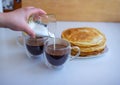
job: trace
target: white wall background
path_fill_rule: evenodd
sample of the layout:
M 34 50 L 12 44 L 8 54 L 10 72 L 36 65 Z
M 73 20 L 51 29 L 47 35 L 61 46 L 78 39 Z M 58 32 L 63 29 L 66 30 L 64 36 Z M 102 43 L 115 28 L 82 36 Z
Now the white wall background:
M 2 12 L 3 11 L 2 6 L 2 0 L 0 0 L 0 12 Z

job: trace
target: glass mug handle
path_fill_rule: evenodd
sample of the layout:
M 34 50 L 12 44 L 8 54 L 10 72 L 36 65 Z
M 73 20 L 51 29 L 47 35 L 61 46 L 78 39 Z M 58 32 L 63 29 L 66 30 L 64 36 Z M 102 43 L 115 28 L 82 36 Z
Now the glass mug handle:
M 77 49 L 77 51 L 76 55 L 72 56 L 72 54 L 70 60 L 76 59 L 79 58 L 80 54 L 80 48 L 76 46 L 72 46 L 71 49 L 72 50 L 73 49 Z
M 20 36 L 17 36 L 16 41 L 19 46 L 22 47 L 24 46 L 24 39 L 22 35 L 18 35 Z

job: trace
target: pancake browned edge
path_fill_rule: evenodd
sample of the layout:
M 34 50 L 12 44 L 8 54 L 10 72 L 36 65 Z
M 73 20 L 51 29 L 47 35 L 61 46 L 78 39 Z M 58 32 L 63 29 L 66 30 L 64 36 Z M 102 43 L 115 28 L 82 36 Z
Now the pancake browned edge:
M 99 31 L 99 30 L 95 28 L 86 27 L 82 27 L 80 28 L 70 28 L 66 30 L 63 31 L 61 35 L 62 38 L 70 42 L 71 44 L 71 46 L 77 46 L 79 47 L 81 52 L 80 55 L 81 56 L 85 56 L 96 55 L 104 51 L 104 50 L 106 46 L 106 38 L 104 34 Z M 72 55 L 75 55 L 77 52 L 77 50 L 75 49 L 72 50 Z

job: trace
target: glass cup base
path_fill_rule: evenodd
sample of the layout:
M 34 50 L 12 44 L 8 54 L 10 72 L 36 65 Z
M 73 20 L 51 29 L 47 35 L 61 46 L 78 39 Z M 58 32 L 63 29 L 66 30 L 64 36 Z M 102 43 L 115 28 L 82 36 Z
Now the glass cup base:
M 27 56 L 31 59 L 40 59 L 43 55 L 44 54 L 37 55 L 33 55 L 27 52 Z
M 46 64 L 48 68 L 55 70 L 59 70 L 63 69 L 64 65 L 62 65 L 56 66 L 51 64 L 47 61 L 46 60 Z

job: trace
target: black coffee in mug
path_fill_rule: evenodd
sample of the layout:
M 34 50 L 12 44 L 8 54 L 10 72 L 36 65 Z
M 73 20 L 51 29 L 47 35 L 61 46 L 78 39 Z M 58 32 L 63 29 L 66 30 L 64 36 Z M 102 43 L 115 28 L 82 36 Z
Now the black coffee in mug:
M 58 66 L 64 64 L 67 59 L 68 59 L 69 53 L 70 50 L 68 48 L 67 50 L 65 45 L 57 44 L 55 44 L 55 48 L 54 50 L 54 45 L 53 44 L 48 46 L 46 52 L 45 50 L 46 57 L 49 63 L 53 65 Z M 63 50 L 59 50 L 62 49 L 64 48 L 66 49 Z
M 42 41 L 42 37 L 38 37 L 34 39 L 32 38 L 27 40 L 26 47 L 29 53 L 31 53 L 33 55 L 39 55 L 43 53 L 44 41 L 43 39 Z

